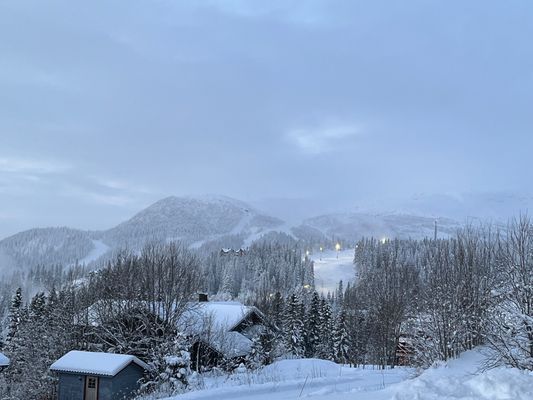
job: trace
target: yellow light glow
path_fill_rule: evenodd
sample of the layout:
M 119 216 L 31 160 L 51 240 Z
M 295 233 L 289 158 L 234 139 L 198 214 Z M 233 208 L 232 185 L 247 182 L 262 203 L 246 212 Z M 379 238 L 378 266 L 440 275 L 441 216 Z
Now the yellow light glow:
M 340 251 L 341 247 L 341 246 L 338 242 L 335 247 L 336 251 Z

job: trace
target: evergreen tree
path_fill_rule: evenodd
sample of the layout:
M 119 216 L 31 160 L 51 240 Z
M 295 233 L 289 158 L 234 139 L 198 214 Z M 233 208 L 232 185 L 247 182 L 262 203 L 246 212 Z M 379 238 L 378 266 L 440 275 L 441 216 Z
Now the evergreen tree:
M 320 300 L 318 293 L 315 290 L 312 295 L 311 301 L 306 317 L 306 326 L 305 333 L 306 331 L 305 344 L 305 354 L 307 358 L 315 357 L 317 352 L 317 348 L 320 342 L 321 305 Z
M 285 343 L 288 353 L 296 357 L 303 357 L 305 349 L 304 332 L 304 325 L 303 321 L 304 313 L 304 307 L 299 297 L 294 293 L 289 296 L 289 297 L 286 303 L 285 310 L 285 323 L 284 327 Z
M 266 329 L 257 336 L 252 339 L 252 345 L 250 353 L 246 356 L 246 362 L 247 366 L 253 369 L 256 369 L 269 364 L 273 361 L 272 351 L 273 352 L 275 338 L 272 334 L 270 330 Z
M 320 304 L 319 333 L 320 331 L 320 342 L 318 345 L 317 354 L 320 358 L 329 360 L 333 360 L 331 334 L 333 326 L 332 321 L 332 311 L 330 306 L 326 300 L 322 297 Z
M 174 395 L 185 392 L 189 385 L 189 379 L 192 373 L 190 368 L 191 358 L 189 351 L 190 344 L 184 335 L 178 334 L 176 337 L 168 339 L 154 349 L 149 363 L 152 368 L 149 374 L 144 380 L 141 387 L 142 394 L 155 393 L 163 393 L 166 395 Z
M 334 322 L 334 326 L 332 334 L 332 338 L 333 356 L 334 361 L 341 364 L 346 364 L 349 359 L 350 347 L 350 343 L 348 335 L 346 313 L 343 309 L 337 315 Z
M 19 326 L 22 320 L 22 312 L 23 314 L 22 305 L 23 307 L 22 298 L 22 289 L 18 288 L 12 300 L 9 313 L 9 323 L 8 332 L 6 340 L 6 344 L 10 343 L 16 334 Z
M 271 309 L 271 319 L 275 326 L 280 329 L 283 327 L 283 315 L 285 304 L 284 306 L 284 301 L 283 297 L 279 291 L 274 294 Z

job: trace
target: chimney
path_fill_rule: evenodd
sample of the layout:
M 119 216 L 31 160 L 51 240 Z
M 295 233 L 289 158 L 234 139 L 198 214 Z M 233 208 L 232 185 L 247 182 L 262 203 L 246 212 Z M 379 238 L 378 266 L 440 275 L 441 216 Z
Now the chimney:
M 208 295 L 205 293 L 198 293 L 198 301 L 201 302 L 208 302 Z

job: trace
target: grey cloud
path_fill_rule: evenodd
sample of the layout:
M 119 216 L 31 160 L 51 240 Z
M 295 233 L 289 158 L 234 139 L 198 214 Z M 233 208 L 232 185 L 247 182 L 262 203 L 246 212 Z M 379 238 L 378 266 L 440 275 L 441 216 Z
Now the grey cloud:
M 252 1 L 94 1 L 90 2 L 11 0 L 0 2 L 0 154 L 7 162 L 0 161 L 1 212 L 25 217 L 0 228 L 0 236 L 37 224 L 65 224 L 87 228 L 106 226 L 165 195 L 216 192 L 246 199 L 317 197 L 325 204 L 341 198 L 355 205 L 367 198 L 403 197 L 422 192 L 431 193 L 498 190 L 522 191 L 531 177 L 528 152 L 532 145 L 533 51 L 529 42 L 533 34 L 533 4 L 522 0 L 509 4 L 493 1 L 400 2 L 378 1 Z M 68 170 L 50 171 L 43 162 L 68 166 Z

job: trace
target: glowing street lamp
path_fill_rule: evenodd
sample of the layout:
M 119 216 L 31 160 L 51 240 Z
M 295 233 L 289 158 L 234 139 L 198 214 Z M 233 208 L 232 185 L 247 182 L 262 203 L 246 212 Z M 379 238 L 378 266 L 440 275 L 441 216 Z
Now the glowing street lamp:
M 338 242 L 335 246 L 335 248 L 337 252 L 337 260 L 338 258 L 339 252 L 341 248 L 340 242 L 339 244 Z

